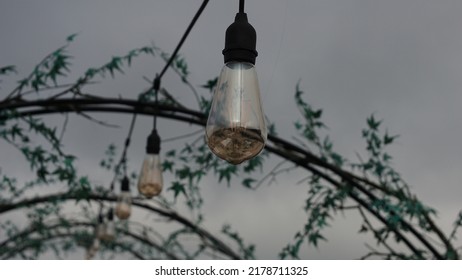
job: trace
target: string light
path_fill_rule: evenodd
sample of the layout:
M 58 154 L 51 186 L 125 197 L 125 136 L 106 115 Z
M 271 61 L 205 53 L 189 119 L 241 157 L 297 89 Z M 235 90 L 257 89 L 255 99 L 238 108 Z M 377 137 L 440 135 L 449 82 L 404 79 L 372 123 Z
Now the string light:
M 117 206 L 116 204 L 115 213 L 116 215 L 120 220 L 124 220 L 129 218 L 131 214 L 132 200 L 131 198 L 129 178 L 125 175 L 121 182 L 121 191 L 118 197 Z
M 244 11 L 244 1 L 240 0 L 239 11 L 236 15 L 234 23 L 230 25 L 226 31 L 225 42 L 225 48 L 223 52 L 225 64 L 219 77 L 206 126 L 206 137 L 208 145 L 214 154 L 232 164 L 239 164 L 258 155 L 264 147 L 267 137 L 267 130 L 261 102 L 258 79 L 255 69 L 255 61 L 258 54 L 256 50 L 256 31 L 248 22 L 247 15 Z
M 159 153 L 160 149 L 160 138 L 155 128 L 152 132 L 148 137 L 147 142 L 145 159 L 144 159 L 139 177 L 138 186 L 139 192 L 147 198 L 151 198 L 155 196 L 159 195 L 162 190 L 163 186 L 163 180 L 160 157 Z

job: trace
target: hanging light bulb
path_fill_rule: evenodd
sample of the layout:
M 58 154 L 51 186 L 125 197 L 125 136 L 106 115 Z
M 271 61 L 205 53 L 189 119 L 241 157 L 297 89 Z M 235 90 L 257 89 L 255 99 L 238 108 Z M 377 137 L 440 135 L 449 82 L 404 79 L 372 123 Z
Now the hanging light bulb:
M 105 224 L 104 228 L 104 232 L 100 238 L 100 240 L 106 241 L 110 241 L 114 240 L 115 236 L 115 232 L 114 213 L 112 208 L 111 208 L 108 213 L 107 216 L 107 221 Z
M 98 217 L 98 223 L 95 229 L 95 235 L 97 239 L 102 240 L 104 240 L 103 239 L 105 235 L 106 229 L 106 225 L 104 222 L 104 218 L 101 212 Z
M 100 242 L 98 238 L 94 238 L 92 244 L 87 250 L 86 255 L 86 259 L 89 260 L 93 258 L 96 254 L 99 248 L 100 244 Z
M 258 155 L 264 147 L 267 137 L 267 130 L 261 103 L 259 86 L 254 64 L 258 54 L 256 50 L 256 33 L 254 28 L 248 23 L 247 14 L 243 12 L 243 4 L 241 4 L 240 12 L 236 14 L 235 21 L 226 31 L 225 47 L 223 51 L 225 64 L 220 74 L 214 95 L 206 127 L 206 135 L 208 145 L 214 154 L 232 164 L 239 164 Z
M 141 171 L 139 176 L 138 187 L 139 192 L 146 197 L 150 198 L 154 196 L 159 195 L 162 190 L 163 185 L 163 181 L 160 158 L 159 154 L 160 150 L 160 138 L 158 134 L 155 128 L 149 136 L 147 140 L 146 155 L 142 165 Z
M 129 187 L 130 187 L 129 179 L 125 176 L 122 180 L 121 185 L 121 192 L 118 198 L 118 200 L 115 211 L 116 216 L 121 220 L 123 220 L 128 219 L 131 214 L 131 205 L 132 203 L 130 191 Z

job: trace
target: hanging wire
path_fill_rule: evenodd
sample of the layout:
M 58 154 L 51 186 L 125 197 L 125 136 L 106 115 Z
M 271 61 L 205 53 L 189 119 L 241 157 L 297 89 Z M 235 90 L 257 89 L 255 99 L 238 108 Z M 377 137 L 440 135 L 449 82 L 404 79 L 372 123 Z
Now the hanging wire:
M 153 124 L 155 130 L 157 126 L 158 98 L 158 95 L 160 87 L 162 77 L 170 66 L 175 58 L 186 39 L 200 16 L 205 8 L 209 1 L 210 0 L 204 0 L 184 33 L 171 56 L 160 73 L 156 77 L 153 82 L 152 88 L 155 94 L 155 106 L 154 122 Z M 131 123 L 128 135 L 125 141 L 124 145 L 124 149 L 121 158 L 119 162 L 115 168 L 115 174 L 111 184 L 111 191 L 113 191 L 115 181 L 116 181 L 120 168 L 123 166 L 124 170 L 124 175 L 127 176 L 127 169 L 126 156 L 127 150 L 130 144 L 132 134 L 137 115 L 134 113 Z
M 156 130 L 157 128 L 157 123 L 158 105 L 158 95 L 160 87 L 160 80 L 159 75 L 156 75 L 156 77 L 154 81 L 153 86 L 155 97 L 155 111 L 154 118 L 153 129 Z
M 135 123 L 136 123 L 137 114 L 134 114 L 132 118 L 128 134 L 126 138 L 124 143 L 124 147 L 120 161 L 118 163 L 115 168 L 115 174 L 113 179 L 111 183 L 111 190 L 113 190 L 115 182 L 117 178 L 117 176 L 121 167 L 123 167 L 123 171 L 125 176 L 127 176 L 127 167 L 126 156 L 128 148 L 131 142 L 131 139 Z
M 156 78 L 154 79 L 152 88 L 155 94 L 155 112 L 154 116 L 153 125 L 154 130 L 157 129 L 157 122 L 158 100 L 158 94 L 160 89 L 161 79 L 173 62 L 183 44 L 200 16 L 210 0 L 204 0 L 196 13 L 188 26 L 180 40 L 171 56 L 160 73 L 156 75 Z
M 245 0 L 240 0 L 239 3 L 239 13 L 244 13 L 244 10 Z
M 186 30 L 175 49 L 170 58 L 156 79 L 159 79 L 159 85 L 161 79 L 167 70 L 168 68 L 172 63 L 178 52 L 182 46 L 187 37 L 205 8 L 209 1 L 210 0 L 204 0 L 200 7 L 193 18 Z

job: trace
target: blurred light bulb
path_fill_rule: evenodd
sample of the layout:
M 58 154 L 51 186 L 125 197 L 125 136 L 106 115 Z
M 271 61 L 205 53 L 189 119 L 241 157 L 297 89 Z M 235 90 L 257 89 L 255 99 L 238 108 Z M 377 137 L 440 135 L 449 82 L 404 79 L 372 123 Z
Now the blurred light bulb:
M 104 222 L 104 232 L 100 238 L 100 240 L 105 241 L 110 241 L 114 240 L 115 236 L 115 229 L 114 216 L 113 209 L 111 208 L 108 213 L 108 218 L 106 222 L 105 224 Z
M 115 211 L 116 216 L 121 220 L 123 220 L 128 219 L 131 214 L 131 206 L 132 202 L 130 190 L 129 188 L 130 184 L 128 179 L 126 176 L 122 179 L 121 188 L 121 192 L 119 195 L 118 200 Z
M 150 198 L 154 196 L 159 195 L 162 190 L 163 184 L 163 180 L 161 168 L 160 157 L 158 154 L 147 154 L 144 160 L 139 178 L 138 187 L 139 192 L 146 197 Z
M 86 259 L 89 260 L 93 258 L 96 254 L 99 248 L 100 243 L 99 240 L 100 239 L 94 238 L 92 244 L 87 250 L 86 255 Z
M 254 65 L 257 56 L 256 45 L 256 33 L 254 28 L 249 24 L 245 13 L 239 12 L 236 16 L 234 23 L 230 25 L 226 31 L 224 55 L 225 64 L 221 72 L 213 97 L 212 104 L 206 127 L 207 143 L 214 154 L 232 164 L 239 164 L 258 155 L 264 147 L 267 137 L 267 130 L 264 115 L 262 108 L 258 80 Z
M 246 62 L 227 62 L 223 68 L 213 98 L 212 105 L 206 128 L 207 141 L 210 148 L 215 155 L 233 164 L 239 164 L 246 160 L 253 158 L 261 152 L 265 145 L 267 135 L 267 131 L 261 103 L 258 80 L 254 65 Z
M 106 225 L 104 222 L 104 218 L 102 214 L 100 214 L 98 218 L 98 223 L 95 230 L 95 234 L 97 239 L 102 240 L 104 240 L 103 239 L 105 235 L 106 229 Z
M 147 140 L 146 155 L 142 165 L 141 171 L 139 176 L 138 187 L 139 192 L 143 195 L 148 198 L 159 195 L 161 193 L 163 185 L 163 180 L 161 163 L 159 154 L 160 148 L 160 138 L 155 129 L 149 136 Z

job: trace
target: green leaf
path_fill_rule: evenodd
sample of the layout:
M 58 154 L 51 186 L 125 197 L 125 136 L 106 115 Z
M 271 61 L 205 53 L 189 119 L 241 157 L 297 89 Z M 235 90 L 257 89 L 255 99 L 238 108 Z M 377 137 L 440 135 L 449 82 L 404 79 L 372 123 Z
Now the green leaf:
M 300 121 L 296 121 L 295 123 L 294 121 L 294 125 L 297 130 L 300 130 L 302 127 L 302 123 L 301 125 Z
M 166 157 L 174 157 L 176 154 L 176 150 L 170 150 L 170 151 L 166 153 Z
M 0 75 L 6 75 L 10 73 L 17 73 L 16 68 L 16 66 L 12 65 L 7 65 L 9 66 L 0 67 Z
M 213 91 L 216 86 L 218 81 L 218 77 L 215 78 L 207 81 L 206 84 L 200 86 L 207 89 L 211 92 L 213 92 Z
M 312 114 L 313 118 L 317 119 L 321 117 L 322 115 L 323 110 L 321 109 L 318 110 L 313 112 Z
M 172 172 L 173 170 L 174 162 L 172 161 L 164 160 L 164 162 L 162 164 L 162 170 L 164 171 L 168 171 Z
M 369 128 L 376 131 L 380 125 L 382 121 L 376 121 L 374 115 L 371 115 L 367 120 L 367 125 L 368 123 Z
M 255 170 L 256 170 L 257 167 L 260 167 L 260 170 L 262 170 L 263 161 L 263 157 L 259 156 L 257 156 L 247 161 L 247 163 L 244 167 L 244 172 L 249 173 Z
M 180 193 L 184 193 L 182 194 L 186 195 L 185 186 L 185 185 L 179 182 L 175 181 L 176 182 L 173 182 L 171 187 L 168 189 L 171 190 L 174 192 L 174 197 L 176 198 Z
M 365 233 L 369 230 L 368 229 L 366 225 L 362 225 L 358 233 Z
M 229 184 L 231 179 L 231 175 L 236 173 L 237 171 L 237 167 L 233 165 L 228 165 L 226 168 L 217 170 L 218 171 L 219 177 L 218 181 L 220 182 L 224 179 L 226 179 L 226 180 L 229 186 Z
M 176 175 L 177 175 L 179 179 L 184 179 L 189 177 L 190 175 L 191 177 L 191 171 L 189 167 L 188 166 L 184 166 L 183 168 L 176 171 Z
M 308 242 L 312 244 L 316 247 L 318 246 L 318 242 L 319 240 L 328 241 L 317 231 L 308 235 Z
M 338 166 L 342 166 L 344 162 L 344 160 L 342 156 L 336 153 L 332 153 L 331 156 L 332 160 L 333 160 L 335 165 Z
M 67 42 L 71 42 L 74 41 L 75 37 L 79 34 L 78 33 L 74 33 L 74 34 L 69 35 L 66 39 Z
M 80 187 L 85 188 L 89 188 L 91 187 L 90 182 L 87 176 L 84 176 L 79 179 L 79 183 Z
M 268 134 L 276 136 L 277 134 L 276 128 L 274 123 L 272 123 L 268 125 Z
M 256 180 L 252 178 L 247 178 L 242 181 L 242 185 L 250 189 L 252 189 L 252 182 L 253 184 Z
M 391 144 L 398 136 L 399 138 L 399 135 L 391 136 L 388 135 L 388 132 L 386 132 L 384 136 L 383 141 L 384 145 L 386 145 Z

